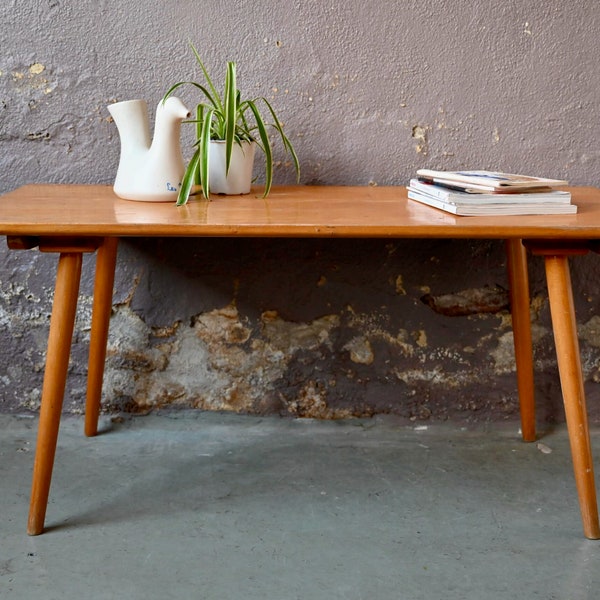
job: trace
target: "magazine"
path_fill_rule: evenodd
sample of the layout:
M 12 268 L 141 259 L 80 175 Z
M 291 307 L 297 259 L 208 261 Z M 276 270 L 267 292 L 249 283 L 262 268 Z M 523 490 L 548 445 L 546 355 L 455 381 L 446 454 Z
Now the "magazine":
M 504 192 L 514 190 L 521 191 L 525 189 L 549 189 L 568 185 L 568 181 L 562 180 L 537 177 L 506 173 L 481 170 L 449 171 L 441 171 L 426 169 L 419 169 L 416 174 L 419 180 L 446 186 L 477 191 L 486 191 L 490 192 L 499 191 Z
M 456 203 L 439 199 L 427 194 L 408 188 L 408 198 L 421 203 L 456 215 L 467 216 L 508 215 L 530 215 L 575 214 L 578 206 L 568 203 L 537 203 L 524 200 L 516 202 L 506 203 Z
M 459 204 L 510 204 L 514 203 L 543 204 L 571 204 L 571 192 L 564 190 L 556 190 L 549 188 L 546 192 L 496 193 L 472 193 L 451 189 L 435 184 L 424 182 L 417 179 L 410 179 L 409 189 L 439 200 Z

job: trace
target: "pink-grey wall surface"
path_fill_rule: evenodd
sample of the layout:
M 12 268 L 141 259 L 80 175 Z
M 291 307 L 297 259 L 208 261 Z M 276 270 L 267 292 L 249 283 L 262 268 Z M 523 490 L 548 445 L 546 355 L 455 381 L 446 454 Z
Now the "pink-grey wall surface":
M 222 80 L 226 60 L 237 61 L 239 85 L 247 96 L 267 96 L 278 112 L 302 162 L 301 184 L 405 185 L 418 168 L 483 168 L 566 178 L 573 184 L 598 185 L 600 116 L 599 102 L 600 6 L 596 1 L 455 0 L 357 1 L 223 1 L 4 0 L 0 7 L 0 193 L 30 182 L 113 183 L 119 155 L 119 138 L 105 105 L 118 100 L 145 98 L 152 109 L 174 81 L 201 78 L 188 44 L 194 43 L 217 82 Z M 133 240 L 121 242 L 104 391 L 105 410 L 142 411 L 173 406 L 333 418 L 386 412 L 412 419 L 514 419 L 518 412 L 503 241 Z M 1 249 L 0 254 L 0 412 L 38 409 L 55 257 Z M 538 258 L 530 260 L 537 392 L 540 421 L 563 419 L 544 280 Z M 594 400 L 599 396 L 600 294 L 598 259 L 589 256 L 572 267 L 591 417 L 600 418 Z M 84 394 L 93 259 L 87 257 L 65 411 L 81 412 Z M 289 161 L 276 146 L 275 183 L 292 183 L 295 177 Z M 184 154 L 190 155 L 191 128 L 183 127 Z M 197 100 L 191 88 L 180 95 L 192 107 Z M 449 314 L 458 304 L 464 308 L 462 317 Z

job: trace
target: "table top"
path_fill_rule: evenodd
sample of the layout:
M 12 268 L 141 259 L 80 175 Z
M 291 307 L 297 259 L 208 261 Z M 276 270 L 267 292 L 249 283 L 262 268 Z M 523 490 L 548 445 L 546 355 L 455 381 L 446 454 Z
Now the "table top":
M 267 199 L 262 197 L 262 190 L 257 189 L 245 196 L 213 196 L 210 201 L 194 197 L 184 206 L 176 207 L 174 203 L 139 202 L 117 198 L 109 185 L 30 184 L 0 196 L 0 235 L 23 236 L 138 236 L 293 237 L 365 237 L 527 239 L 600 239 L 600 189 L 589 187 L 571 187 L 572 201 L 579 207 L 576 215 L 551 215 L 471 217 L 457 216 L 408 200 L 405 187 L 295 186 L 274 187 Z

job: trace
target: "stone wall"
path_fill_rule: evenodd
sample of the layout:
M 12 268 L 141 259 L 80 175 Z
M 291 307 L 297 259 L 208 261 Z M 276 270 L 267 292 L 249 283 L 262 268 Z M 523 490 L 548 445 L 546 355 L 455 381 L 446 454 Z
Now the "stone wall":
M 265 95 L 280 113 L 302 164 L 301 184 L 404 185 L 418 168 L 487 168 L 565 178 L 574 184 L 596 185 L 599 168 L 600 110 L 597 102 L 600 11 L 596 2 L 455 1 L 359 2 L 202 2 L 22 0 L 4 2 L 0 8 L 0 193 L 30 182 L 113 183 L 119 154 L 119 138 L 105 106 L 113 101 L 142 97 L 153 107 L 174 81 L 200 78 L 187 42 L 194 42 L 217 82 L 222 80 L 226 60 L 238 62 L 238 84 L 247 95 Z M 516 418 L 517 402 L 503 241 L 191 240 L 131 239 L 121 241 L 104 392 L 105 410 L 138 412 L 170 406 L 333 418 L 389 412 L 411 419 L 471 420 Z M 38 408 L 55 263 L 53 256 L 0 250 L 0 412 Z M 544 280 L 539 259 L 531 258 L 532 312 L 536 353 L 536 380 L 540 420 L 563 419 Z M 592 419 L 600 418 L 594 402 L 598 394 L 598 260 L 589 256 L 575 264 L 573 274 Z M 84 399 L 93 258 L 87 256 L 65 411 L 81 412 Z M 277 146 L 275 183 L 293 183 L 295 173 Z M 183 126 L 185 156 L 190 156 L 191 131 Z M 180 95 L 190 107 L 197 101 L 191 89 Z

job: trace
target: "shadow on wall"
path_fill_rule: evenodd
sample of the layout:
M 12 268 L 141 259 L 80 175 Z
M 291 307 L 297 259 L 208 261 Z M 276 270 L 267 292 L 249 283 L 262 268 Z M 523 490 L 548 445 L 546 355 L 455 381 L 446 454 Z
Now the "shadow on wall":
M 117 289 L 129 289 L 116 303 L 112 320 L 105 388 L 106 409 L 142 412 L 157 407 L 189 407 L 327 418 L 393 413 L 410 419 L 447 418 L 469 419 L 517 418 L 518 413 L 510 317 L 506 299 L 504 248 L 501 242 L 373 240 L 131 240 L 122 246 Z M 538 360 L 553 361 L 551 340 L 541 300 L 535 326 Z M 562 418 L 549 409 L 547 419 Z M 469 269 L 463 269 L 468 255 Z

